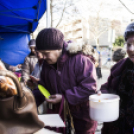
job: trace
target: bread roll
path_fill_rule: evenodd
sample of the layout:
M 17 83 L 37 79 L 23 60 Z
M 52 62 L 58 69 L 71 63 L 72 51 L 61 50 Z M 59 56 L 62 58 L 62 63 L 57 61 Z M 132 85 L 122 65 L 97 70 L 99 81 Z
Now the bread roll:
M 0 97 L 8 97 L 13 96 L 17 94 L 17 89 L 12 79 L 8 77 L 2 76 L 0 76 Z M 6 70 L 6 69 L 3 63 L 0 61 L 0 70 Z

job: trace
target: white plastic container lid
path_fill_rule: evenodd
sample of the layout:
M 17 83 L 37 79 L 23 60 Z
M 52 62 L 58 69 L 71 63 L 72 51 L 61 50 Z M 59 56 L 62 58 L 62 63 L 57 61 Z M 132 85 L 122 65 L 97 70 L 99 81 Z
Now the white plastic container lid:
M 121 98 L 117 95 L 113 94 L 103 94 L 99 95 L 95 94 L 96 95 L 91 95 L 89 96 L 89 100 L 93 102 L 100 102 L 98 103 L 104 102 L 102 103 L 108 102 L 119 101 L 120 99 Z

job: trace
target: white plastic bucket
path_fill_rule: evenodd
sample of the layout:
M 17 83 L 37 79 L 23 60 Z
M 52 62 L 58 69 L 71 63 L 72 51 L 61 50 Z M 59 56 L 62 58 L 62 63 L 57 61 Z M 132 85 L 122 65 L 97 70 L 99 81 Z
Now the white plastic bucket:
M 119 103 L 120 97 L 118 95 L 110 94 L 106 94 L 96 95 L 97 94 L 89 96 L 89 104 L 90 108 L 89 113 L 91 119 L 96 121 L 105 122 L 109 122 L 117 120 L 119 116 Z

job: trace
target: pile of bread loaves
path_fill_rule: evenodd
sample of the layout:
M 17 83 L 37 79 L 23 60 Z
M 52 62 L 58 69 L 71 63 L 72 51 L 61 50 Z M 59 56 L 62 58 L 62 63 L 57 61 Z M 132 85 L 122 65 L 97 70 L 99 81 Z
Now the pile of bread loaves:
M 0 98 L 4 98 L 16 95 L 17 93 L 17 89 L 12 79 L 8 77 L 2 76 L 0 76 Z M 0 70 L 6 70 L 6 69 L 3 63 L 0 61 Z

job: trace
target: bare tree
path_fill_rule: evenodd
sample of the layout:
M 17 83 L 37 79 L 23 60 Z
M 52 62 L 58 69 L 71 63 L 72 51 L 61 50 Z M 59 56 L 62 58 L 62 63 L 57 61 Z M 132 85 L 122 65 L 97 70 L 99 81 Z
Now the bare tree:
M 89 29 L 91 34 L 92 34 L 96 44 L 96 46 L 99 50 L 99 39 L 101 35 L 107 31 L 108 31 L 108 20 L 100 18 L 96 17 L 98 18 L 90 18 L 89 21 L 89 26 L 90 24 Z
M 121 26 L 121 22 L 117 20 L 112 20 L 111 23 L 111 27 L 116 30 L 119 31 L 121 29 L 119 27 Z
M 68 11 L 69 8 L 74 6 L 75 4 L 74 5 L 74 0 L 50 0 L 50 5 L 51 19 L 51 27 L 58 27 L 60 25 L 61 21 L 65 19 L 66 18 L 68 18 L 64 16 L 66 15 L 67 17 L 67 13 L 69 16 L 70 13 Z M 55 20 L 57 23 L 55 26 L 53 24 Z M 57 16 L 57 18 L 53 18 L 56 16 Z
M 109 8 L 108 10 L 109 6 L 105 3 L 106 1 L 105 0 L 101 0 L 100 3 L 96 9 L 95 9 L 91 7 L 90 6 L 89 11 L 92 11 L 93 15 L 94 16 L 89 16 L 89 28 L 90 32 L 92 35 L 96 44 L 97 49 L 99 49 L 100 44 L 99 42 L 99 38 L 106 32 L 107 32 L 110 27 L 115 30 L 119 30 L 120 23 L 119 22 L 119 21 L 114 20 L 114 19 L 116 15 L 114 11 L 112 10 L 111 9 L 111 14 L 109 14 L 112 19 L 111 20 L 108 18 L 104 16 L 105 11 L 107 14 L 110 13 Z
M 95 17 L 89 16 L 89 22 L 88 20 L 89 24 L 89 29 L 91 34 L 92 34 L 96 44 L 97 49 L 99 49 L 99 39 L 101 35 L 107 31 L 108 31 L 108 27 L 109 23 L 108 19 L 102 18 L 100 14 L 103 8 L 103 2 L 101 2 L 98 9 L 96 9 L 98 10 L 93 12 L 96 12 L 96 16 Z

